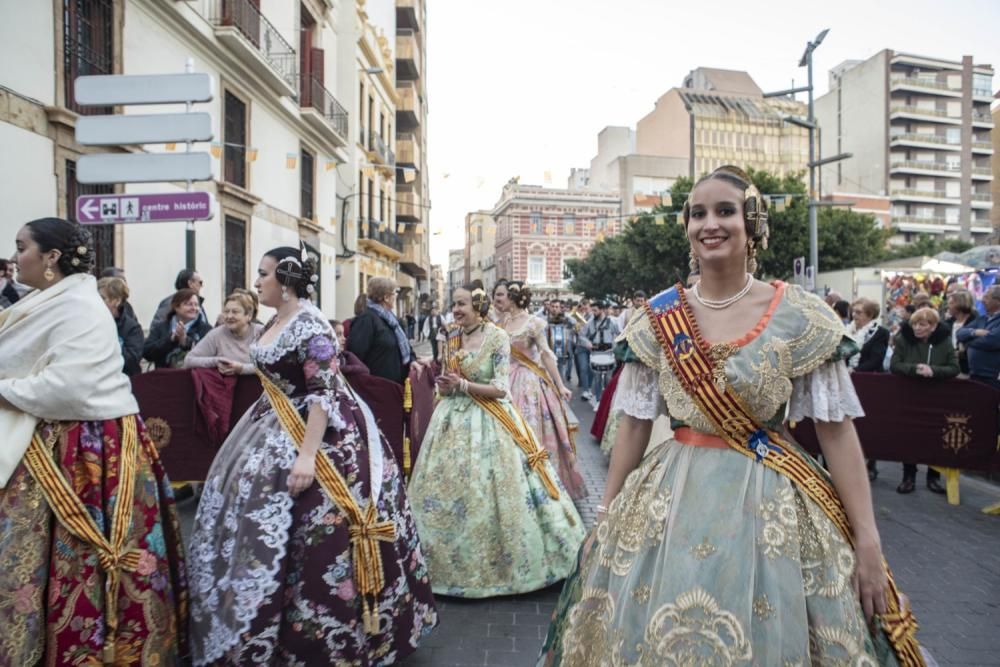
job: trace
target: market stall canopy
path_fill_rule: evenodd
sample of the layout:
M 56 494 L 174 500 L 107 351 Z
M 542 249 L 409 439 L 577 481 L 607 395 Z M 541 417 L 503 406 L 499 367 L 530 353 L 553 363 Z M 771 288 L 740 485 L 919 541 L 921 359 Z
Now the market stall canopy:
M 946 261 L 962 263 L 977 269 L 982 269 L 996 267 L 1000 267 L 1000 245 L 990 245 L 988 246 L 976 246 L 962 253 L 942 252 L 935 255 L 935 258 Z
M 963 274 L 975 271 L 975 267 L 952 261 L 946 261 L 935 257 L 919 256 L 918 257 L 897 259 L 884 262 L 877 264 L 875 268 L 901 272 L 909 272 L 918 271 L 945 274 Z

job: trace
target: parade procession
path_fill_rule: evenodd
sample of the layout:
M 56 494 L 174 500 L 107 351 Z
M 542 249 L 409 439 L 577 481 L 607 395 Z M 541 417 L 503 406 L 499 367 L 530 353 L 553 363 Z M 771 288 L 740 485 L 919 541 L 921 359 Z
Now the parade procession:
M 994 80 L 1000 5 L 966 0 L 939 7 L 905 0 L 825 6 L 807 14 L 788 0 L 755 9 L 727 0 L 709 8 L 685 3 L 408 0 L 0 0 L 0 201 L 0 511 L 0 667 L 83 666 L 603 667 L 1000 666 L 1000 206 L 1000 89 Z

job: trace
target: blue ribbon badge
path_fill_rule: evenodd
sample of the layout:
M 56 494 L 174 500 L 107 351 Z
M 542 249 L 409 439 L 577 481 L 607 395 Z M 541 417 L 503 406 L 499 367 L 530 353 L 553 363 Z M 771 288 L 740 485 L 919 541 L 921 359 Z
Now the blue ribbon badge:
M 778 446 L 770 442 L 769 437 L 765 430 L 759 429 L 751 434 L 748 440 L 747 445 L 748 449 L 754 452 L 757 463 L 761 461 L 772 451 L 781 454 L 783 450 Z
M 694 352 L 694 343 L 689 335 L 682 333 L 677 333 L 674 338 L 672 343 L 676 354 L 678 358 L 683 361 L 687 360 Z

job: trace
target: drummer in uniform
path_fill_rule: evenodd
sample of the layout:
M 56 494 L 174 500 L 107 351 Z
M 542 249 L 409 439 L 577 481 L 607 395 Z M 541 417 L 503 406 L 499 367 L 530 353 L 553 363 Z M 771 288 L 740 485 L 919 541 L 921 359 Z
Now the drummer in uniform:
M 578 346 L 582 346 L 589 350 L 591 373 L 590 402 L 595 409 L 600 400 L 604 389 L 615 367 L 615 360 L 613 352 L 614 341 L 620 332 L 618 325 L 608 314 L 609 304 L 602 300 L 593 304 L 593 316 L 583 329 L 578 340 Z

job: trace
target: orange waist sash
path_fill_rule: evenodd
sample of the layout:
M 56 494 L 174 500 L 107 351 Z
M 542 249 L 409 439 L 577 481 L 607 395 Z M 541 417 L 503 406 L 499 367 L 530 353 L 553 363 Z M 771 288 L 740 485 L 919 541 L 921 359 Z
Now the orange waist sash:
M 725 439 L 713 434 L 709 434 L 697 431 L 687 426 L 683 426 L 674 431 L 673 438 L 679 443 L 690 446 L 719 449 L 729 449 L 730 446 Z

